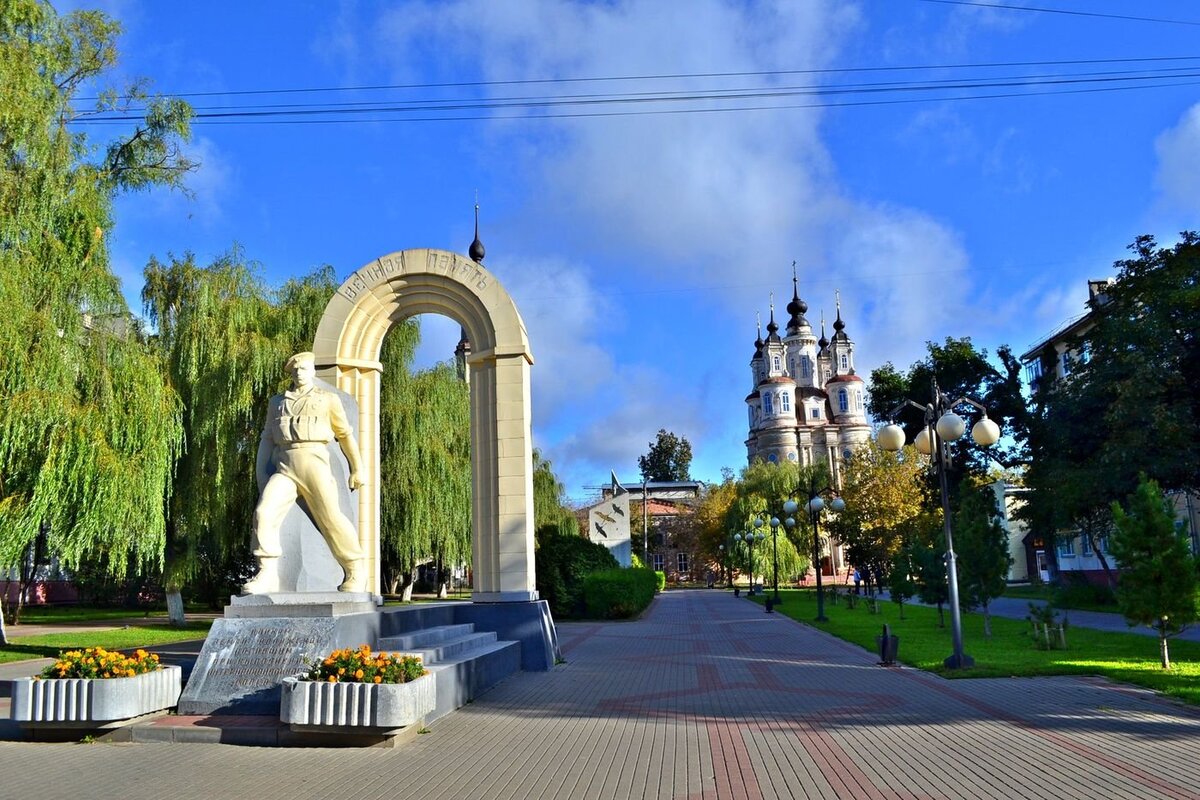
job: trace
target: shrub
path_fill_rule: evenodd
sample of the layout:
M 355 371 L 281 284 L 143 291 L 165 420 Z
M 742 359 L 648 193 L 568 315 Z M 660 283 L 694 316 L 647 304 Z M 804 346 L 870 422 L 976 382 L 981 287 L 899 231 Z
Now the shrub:
M 607 548 L 578 536 L 544 536 L 539 539 L 539 546 L 535 557 L 536 585 L 541 598 L 547 600 L 555 617 L 581 617 L 585 611 L 582 590 L 584 579 L 593 572 L 618 568 L 617 562 Z
M 587 576 L 583 585 L 583 595 L 588 615 L 595 618 L 626 618 L 638 614 L 648 606 L 654 596 L 657 577 L 651 570 L 633 568 L 627 569 L 618 568 L 594 572 Z
M 656 592 L 660 593 L 665 590 L 666 580 L 666 575 L 664 571 L 655 571 L 654 574 L 656 578 Z
M 1054 604 L 1060 607 L 1067 608 L 1110 605 L 1116 607 L 1116 599 L 1112 590 L 1108 586 L 1091 583 L 1087 577 L 1076 572 L 1064 572 L 1063 577 L 1063 584 L 1056 588 L 1054 594 Z
M 37 678 L 53 679 L 72 678 L 106 679 L 111 678 L 131 677 L 160 669 L 159 656 L 139 648 L 132 656 L 98 647 L 60 652 L 55 664 L 46 667 Z
M 335 683 L 346 682 L 385 684 L 397 684 L 410 682 L 427 673 L 421 660 L 415 656 L 381 652 L 375 653 L 365 644 L 356 649 L 348 648 L 336 650 L 324 659 L 313 662 L 309 671 L 302 679 L 306 680 Z

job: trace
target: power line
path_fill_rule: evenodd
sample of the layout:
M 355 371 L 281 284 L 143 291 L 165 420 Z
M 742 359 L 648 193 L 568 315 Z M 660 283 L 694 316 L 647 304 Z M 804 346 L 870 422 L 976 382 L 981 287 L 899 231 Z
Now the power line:
M 981 2 L 977 0 L 921 0 L 922 2 L 975 7 L 997 10 L 1023 11 L 1120 20 L 1192 26 L 1200 26 L 1200 21 L 1193 21 L 1145 17 L 1073 10 Z
M 785 110 L 793 109 L 858 107 L 1095 93 L 1197 85 L 1197 80 L 1177 80 L 1181 78 L 1200 78 L 1200 72 L 1162 76 L 1123 77 L 1026 81 L 1008 81 L 986 84 L 947 84 L 935 87 L 897 87 L 879 90 L 861 89 L 829 89 L 777 92 L 747 92 L 736 94 L 713 94 L 663 98 L 618 97 L 599 100 L 550 100 L 534 102 L 500 102 L 484 101 L 438 105 L 412 105 L 381 108 L 334 108 L 198 113 L 193 119 L 193 124 L 329 124 L 399 122 L 438 122 L 493 120 L 528 120 Z M 793 104 L 751 105 L 692 108 L 660 108 L 629 110 L 596 110 L 567 113 L 446 115 L 418 117 L 410 116 L 378 118 L 346 117 L 363 113 L 408 113 L 418 111 L 476 111 L 555 108 L 565 106 L 584 106 L 690 102 L 744 99 L 756 100 L 802 96 L 923 91 L 969 88 L 1021 88 L 1103 82 L 1161 81 L 1167 77 L 1174 80 L 1150 84 L 1028 91 L 995 92 L 984 94 Z M 75 124 L 125 123 L 142 119 L 137 114 L 118 114 L 76 119 Z
M 1198 61 L 1199 55 L 1096 59 L 1047 60 L 855 67 L 780 70 L 650 74 L 615 76 L 593 76 L 496 80 L 366 85 L 343 87 L 293 87 L 220 91 L 166 92 L 165 95 L 178 98 L 283 94 L 354 92 L 368 92 L 392 90 L 501 87 L 506 86 L 638 81 L 791 76 L 802 75 L 828 75 L 883 72 L 986 69 L 1022 67 L 1073 66 L 1107 64 L 1154 63 L 1178 61 Z M 96 101 L 99 97 L 80 97 L 81 101 Z

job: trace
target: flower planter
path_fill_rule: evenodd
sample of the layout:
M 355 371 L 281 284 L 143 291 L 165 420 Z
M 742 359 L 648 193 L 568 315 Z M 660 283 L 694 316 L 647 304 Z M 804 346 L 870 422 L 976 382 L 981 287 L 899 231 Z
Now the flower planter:
M 181 667 L 168 665 L 154 671 L 129 677 L 115 678 L 15 679 L 12 683 L 10 718 L 22 724 L 63 726 L 97 724 L 132 718 L 176 706 L 181 692 Z
M 419 723 L 435 708 L 436 694 L 433 674 L 428 673 L 412 681 L 398 684 L 371 684 L 348 682 L 333 683 L 301 680 L 299 675 L 283 678 L 280 716 L 282 721 L 291 725 L 294 730 L 314 730 L 330 732 L 367 733 L 398 729 Z

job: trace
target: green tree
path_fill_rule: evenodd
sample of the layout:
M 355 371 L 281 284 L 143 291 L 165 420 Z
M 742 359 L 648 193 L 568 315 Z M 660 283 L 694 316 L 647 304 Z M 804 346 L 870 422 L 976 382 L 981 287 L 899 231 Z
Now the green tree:
M 939 616 L 939 627 L 945 627 L 944 607 L 949 598 L 949 587 L 945 559 L 946 550 L 940 512 L 936 514 L 928 514 L 914 524 L 912 534 L 906 541 L 906 547 L 917 589 L 917 595 L 922 603 L 936 606 Z
M 1135 486 L 1143 472 L 1168 490 L 1200 489 L 1200 464 L 1194 456 L 1194 442 L 1200 430 L 1200 400 L 1189 382 L 1200 367 L 1200 235 L 1185 231 L 1174 248 L 1159 248 L 1152 236 L 1141 236 L 1129 247 L 1136 257 L 1117 262 L 1118 276 L 1091 305 L 1090 324 L 1069 344 L 1078 357 L 1071 362 L 1068 380 L 1058 380 L 1048 374 L 1037 387 L 1029 437 L 1031 461 L 1025 482 L 1032 490 L 1024 515 L 1032 530 L 1042 533 L 1051 545 L 1055 530 L 1079 529 L 1090 541 L 1113 585 L 1117 582 L 1098 542 L 1112 527 L 1111 503 Z
M 927 358 L 912 364 L 906 373 L 900 374 L 890 362 L 871 372 L 868 410 L 876 420 L 887 420 L 891 411 L 908 399 L 923 405 L 929 402 L 935 377 L 941 391 L 951 399 L 968 396 L 982 403 L 988 410 L 988 414 L 1008 436 L 997 446 L 981 449 L 968 434 L 951 446 L 956 468 L 951 474 L 955 485 L 965 475 L 986 475 L 993 460 L 1007 467 L 1023 464 L 1027 459 L 1024 447 L 1030 414 L 1022 392 L 1021 365 L 1008 346 L 999 347 L 996 353 L 997 365 L 990 359 L 986 350 L 977 349 L 968 336 L 957 339 L 948 337 L 943 344 L 927 342 Z M 896 421 L 903 426 L 909 442 L 924 425 L 922 413 L 910 406 L 902 410 Z
M 183 406 L 184 448 L 175 465 L 172 491 L 166 501 L 167 563 L 164 579 L 172 623 L 183 624 L 182 586 L 199 584 L 211 604 L 236 589 L 253 573 L 248 534 L 257 497 L 253 466 L 267 400 L 287 383 L 282 366 L 289 355 L 309 347 L 325 305 L 336 286 L 332 270 L 327 267 L 272 292 L 261 280 L 259 266 L 246 260 L 244 252 L 237 246 L 207 267 L 198 266 L 192 254 L 162 262 L 152 256 L 144 272 L 143 308 L 158 333 L 155 339 L 171 388 Z
M 49 3 L 38 0 L 8 0 L 0 17 L 0 195 L 0 565 L 17 564 L 43 529 L 50 549 L 67 569 L 106 554 L 106 564 L 115 573 L 162 563 L 165 535 L 163 504 L 180 441 L 180 406 L 164 382 L 156 352 L 147 346 L 127 307 L 108 260 L 112 201 L 123 191 L 179 186 L 192 164 L 178 152 L 178 143 L 187 137 L 191 109 L 180 101 L 147 98 L 138 84 L 120 93 L 104 91 L 88 111 L 79 89 L 102 83 L 116 60 L 118 25 L 98 12 L 76 12 L 60 18 Z M 92 141 L 73 124 L 88 114 L 115 109 L 121 101 L 146 107 L 142 123 L 105 146 Z
M 580 536 L 579 524 L 574 512 L 566 503 L 565 488 L 555 475 L 550 461 L 542 457 L 541 452 L 534 448 L 532 456 L 534 503 L 534 524 L 538 537 L 548 534 Z
M 778 547 L 779 573 L 784 576 L 798 576 L 810 569 L 813 546 L 813 531 L 805 505 L 808 499 L 804 494 L 811 486 L 820 489 L 829 485 L 829 472 L 822 467 L 801 467 L 792 463 L 776 463 L 756 461 L 743 470 L 736 499 L 730 508 L 728 524 L 730 530 L 745 532 L 763 532 L 767 538 L 753 548 L 755 574 L 765 574 L 767 566 L 773 571 L 774 548 Z M 790 498 L 796 500 L 798 508 L 791 517 L 796 523 L 791 527 L 787 527 L 784 503 Z M 773 516 L 781 520 L 774 545 L 768 519 Z M 739 548 L 743 558 L 749 557 L 749 548 L 744 544 Z M 756 529 L 753 522 L 761 518 L 765 523 Z
M 954 535 L 959 576 L 960 604 L 965 608 L 983 608 L 984 636 L 990 639 L 991 635 L 989 602 L 1004 593 L 1007 583 L 1007 574 L 1012 561 L 1009 555 L 1008 534 L 998 520 L 998 509 L 995 494 L 988 484 L 963 493 L 958 511 L 954 517 Z
M 904 619 L 904 604 L 917 593 L 917 586 L 913 579 L 914 568 L 912 562 L 911 551 L 902 545 L 893 555 L 887 574 L 887 583 L 890 599 L 899 606 L 900 619 Z
M 921 514 L 925 490 L 925 465 L 913 448 L 907 447 L 896 453 L 884 451 L 873 441 L 869 441 L 854 451 L 853 456 L 843 465 L 841 495 L 847 506 L 831 526 L 838 539 L 847 546 L 848 557 L 855 566 L 868 568 L 872 575 L 888 575 L 895 556 L 902 549 L 904 536 L 910 522 Z
M 385 338 L 381 355 L 384 371 L 380 402 L 381 452 L 381 546 L 388 590 L 410 599 L 416 567 L 433 560 L 442 583 L 448 567 L 471 562 L 471 526 L 470 405 L 467 385 L 459 378 L 453 361 L 442 362 L 427 370 L 412 372 L 412 360 L 420 337 L 416 321 L 410 320 L 394 327 Z
M 692 447 L 688 440 L 664 429 L 660 429 L 654 442 L 649 443 L 649 450 L 647 454 L 639 457 L 638 466 L 644 480 L 669 482 L 690 480 L 689 470 L 692 459 Z
M 1128 500 L 1128 511 L 1114 502 L 1112 509 L 1115 526 L 1108 546 L 1123 570 L 1117 593 L 1117 600 L 1122 613 L 1130 624 L 1141 624 L 1153 628 L 1159 636 L 1162 669 L 1171 669 L 1167 639 L 1181 632 L 1197 619 L 1197 565 L 1184 536 L 1176 529 L 1174 513 L 1156 481 L 1142 477 L 1135 492 Z

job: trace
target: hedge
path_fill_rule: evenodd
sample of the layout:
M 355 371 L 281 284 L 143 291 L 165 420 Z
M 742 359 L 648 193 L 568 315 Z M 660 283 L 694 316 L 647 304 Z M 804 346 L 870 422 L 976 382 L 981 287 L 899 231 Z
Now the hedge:
M 536 585 L 540 598 L 548 601 L 553 615 L 557 618 L 581 617 L 586 612 L 582 592 L 585 576 L 597 571 L 617 568 L 618 563 L 606 547 L 578 536 L 545 535 L 538 538 L 538 548 L 535 555 Z
M 625 618 L 634 616 L 644 610 L 654 597 L 657 580 L 653 570 L 634 568 L 623 569 L 619 568 L 594 572 L 585 578 L 583 586 L 583 596 L 589 618 Z

